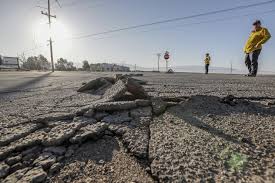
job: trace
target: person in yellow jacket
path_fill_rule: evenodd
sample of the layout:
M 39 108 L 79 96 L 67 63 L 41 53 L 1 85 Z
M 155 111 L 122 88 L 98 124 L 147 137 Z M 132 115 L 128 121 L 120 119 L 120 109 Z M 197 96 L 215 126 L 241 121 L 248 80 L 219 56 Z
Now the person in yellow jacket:
M 206 53 L 206 56 L 204 60 L 205 64 L 205 74 L 208 74 L 209 70 L 209 66 L 210 64 L 211 58 L 209 53 Z
M 260 54 L 262 49 L 262 45 L 268 41 L 271 37 L 270 33 L 269 33 L 268 29 L 261 26 L 261 22 L 260 20 L 256 20 L 253 24 L 254 28 L 249 37 L 245 45 L 244 49 L 245 55 L 246 53 L 245 59 L 245 63 L 247 67 L 249 72 L 247 76 L 252 77 L 256 77 L 258 69 L 258 58 Z

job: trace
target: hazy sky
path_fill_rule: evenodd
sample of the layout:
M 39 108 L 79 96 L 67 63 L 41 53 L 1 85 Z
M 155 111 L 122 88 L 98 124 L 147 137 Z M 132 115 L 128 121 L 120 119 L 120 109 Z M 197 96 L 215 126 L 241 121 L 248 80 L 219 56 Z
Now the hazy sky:
M 142 28 L 82 39 L 69 39 L 77 36 L 101 32 L 109 30 L 173 18 L 181 17 L 244 5 L 260 2 L 269 1 L 267 0 L 146 0 L 60 0 L 61 8 L 52 0 L 52 13 L 57 15 L 57 20 L 53 23 L 54 47 L 54 58 L 64 57 L 79 64 L 84 59 L 94 62 L 102 61 L 135 64 L 146 67 L 156 67 L 157 52 L 170 51 L 172 56 L 170 65 L 202 65 L 204 54 L 209 51 L 212 56 L 212 66 L 229 67 L 232 60 L 234 68 L 244 69 L 243 59 L 244 55 L 242 48 L 252 28 L 251 24 L 256 19 L 262 20 L 264 26 L 270 30 L 271 34 L 275 34 L 275 3 L 210 16 L 206 16 L 170 23 Z M 16 56 L 25 52 L 26 56 L 35 55 L 41 53 L 49 58 L 49 50 L 47 46 L 48 32 L 47 17 L 40 14 L 41 9 L 35 6 L 47 6 L 47 0 L 0 0 L 0 40 L 1 44 L 0 55 Z M 275 71 L 275 41 L 273 37 L 265 46 L 260 59 L 260 66 L 262 70 Z M 42 45 L 41 48 L 29 51 L 31 49 Z M 165 66 L 165 62 L 161 61 L 161 66 Z

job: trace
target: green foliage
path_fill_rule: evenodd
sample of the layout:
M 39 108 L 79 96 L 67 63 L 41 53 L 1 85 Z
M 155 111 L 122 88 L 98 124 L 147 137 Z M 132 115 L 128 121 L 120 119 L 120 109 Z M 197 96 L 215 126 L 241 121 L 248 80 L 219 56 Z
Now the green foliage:
M 242 171 L 246 165 L 248 161 L 247 156 L 243 154 L 239 153 L 234 153 L 232 154 L 231 154 L 230 158 L 227 162 L 228 166 L 230 169 L 230 170 L 235 172 L 236 171 Z
M 47 59 L 47 58 L 42 55 L 38 55 L 40 56 L 34 56 L 28 57 L 27 61 L 26 59 L 22 60 L 23 64 L 22 63 L 22 68 L 30 70 L 48 70 L 50 68 L 50 64 Z
M 73 63 L 74 62 L 68 62 L 67 59 L 61 58 L 60 57 L 57 61 L 57 63 L 55 65 L 56 70 L 63 71 L 75 71 L 76 69 L 76 68 Z
M 248 163 L 248 159 L 246 155 L 242 154 L 243 153 L 234 152 L 228 147 L 227 147 L 220 153 L 220 157 L 224 162 L 224 163 L 229 170 L 233 172 L 239 172 L 243 170 L 247 164 Z
M 84 71 L 90 71 L 90 66 L 88 61 L 86 60 L 83 61 L 83 66 L 82 67 Z

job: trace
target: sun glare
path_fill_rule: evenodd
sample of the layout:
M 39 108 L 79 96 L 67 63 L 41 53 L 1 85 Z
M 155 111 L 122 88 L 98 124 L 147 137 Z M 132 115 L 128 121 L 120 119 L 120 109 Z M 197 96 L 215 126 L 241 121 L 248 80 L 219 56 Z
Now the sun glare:
M 52 25 L 50 30 L 49 25 L 44 19 L 35 23 L 33 27 L 34 41 L 36 45 L 40 45 L 47 44 L 50 36 L 51 36 L 52 39 L 55 47 L 56 48 L 59 50 L 62 50 L 63 53 L 68 51 L 71 47 L 72 43 L 71 45 L 70 37 L 72 37 L 72 35 L 70 29 L 62 22 L 57 20 L 53 20 Z

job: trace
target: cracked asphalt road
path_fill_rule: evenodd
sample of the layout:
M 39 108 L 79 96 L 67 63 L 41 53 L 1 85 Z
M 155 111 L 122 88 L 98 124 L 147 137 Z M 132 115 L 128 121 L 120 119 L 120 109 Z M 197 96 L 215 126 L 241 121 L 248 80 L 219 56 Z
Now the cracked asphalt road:
M 186 73 L 167 74 L 161 73 L 144 73 L 143 77 L 138 78 L 148 82 L 144 87 L 150 96 L 167 98 L 182 97 L 187 99 L 177 106 L 169 108 L 163 115 L 154 118 L 150 126 L 149 155 L 148 162 L 143 163 L 129 155 L 117 139 L 113 138 L 100 140 L 106 146 L 101 146 L 100 141 L 90 142 L 80 147 L 77 156 L 68 159 L 59 174 L 49 179 L 54 182 L 87 182 L 91 181 L 98 182 L 183 182 L 266 182 L 275 180 L 275 150 L 274 146 L 275 120 L 275 76 L 261 76 L 254 78 L 248 78 L 238 75 L 209 74 L 209 75 Z M 14 127 L 24 124 L 38 116 L 55 113 L 69 113 L 79 108 L 90 104 L 98 100 L 100 96 L 75 92 L 83 83 L 99 77 L 111 76 L 115 73 L 64 72 L 47 73 L 43 72 L 0 72 L 0 130 L 4 131 L 9 139 L 16 140 L 22 136 L 9 137 L 9 129 L 13 130 Z M 231 173 L 219 157 L 222 151 L 228 147 L 239 153 L 243 153 L 250 159 L 245 171 L 241 173 Z M 86 157 L 86 153 L 90 152 L 89 147 L 102 147 L 98 151 L 108 153 L 103 156 L 105 166 L 99 165 L 100 158 L 95 155 L 97 152 Z M 236 96 L 236 106 L 226 104 L 220 103 L 220 98 L 229 95 Z M 80 176 L 73 175 L 72 167 L 79 171 L 85 170 Z M 27 130 L 37 129 L 38 127 L 30 125 Z M 114 146 L 114 151 L 107 150 L 109 146 Z M 120 161 L 126 161 L 130 166 L 126 165 Z M 96 175 L 96 179 L 89 177 Z M 123 178 L 118 174 L 124 174 Z M 91 171 L 96 171 L 92 175 Z

